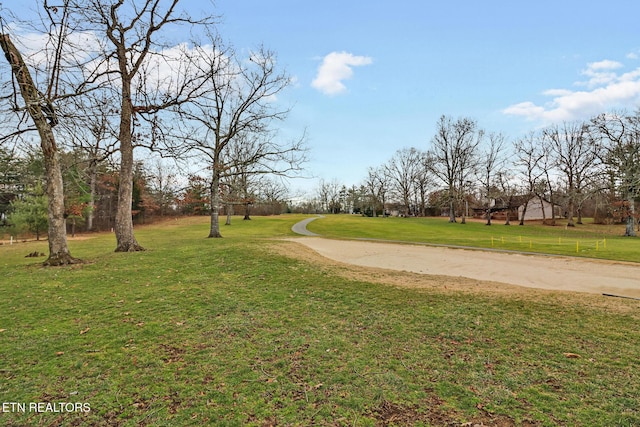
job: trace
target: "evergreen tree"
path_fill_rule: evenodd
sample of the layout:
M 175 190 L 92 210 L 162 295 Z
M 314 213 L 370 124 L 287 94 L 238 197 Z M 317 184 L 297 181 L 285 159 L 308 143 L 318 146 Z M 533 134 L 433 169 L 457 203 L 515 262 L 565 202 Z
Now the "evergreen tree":
M 8 217 L 8 223 L 11 224 L 12 232 L 14 236 L 25 233 L 34 233 L 38 241 L 42 233 L 46 233 L 48 226 L 48 200 L 42 188 L 39 185 L 32 194 L 27 195 L 23 198 L 15 199 L 11 204 L 11 212 Z

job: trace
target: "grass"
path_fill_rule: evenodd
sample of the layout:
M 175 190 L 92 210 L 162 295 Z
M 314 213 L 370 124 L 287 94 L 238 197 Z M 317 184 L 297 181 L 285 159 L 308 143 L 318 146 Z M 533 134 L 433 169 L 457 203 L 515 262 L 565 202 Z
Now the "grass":
M 362 238 L 461 246 L 573 256 L 636 262 L 640 261 L 640 239 L 624 237 L 624 225 L 596 225 L 589 222 L 569 229 L 559 220 L 563 225 L 554 227 L 542 225 L 538 223 L 529 223 L 523 226 L 515 225 L 507 226 L 495 221 L 492 226 L 486 226 L 484 221 L 472 220 L 463 225 L 449 223 L 447 218 L 370 218 L 352 215 L 330 215 L 309 224 L 307 228 L 311 231 L 331 238 Z
M 560 425 L 621 426 L 640 425 L 637 397 L 640 393 L 639 302 L 621 299 L 602 304 L 598 296 L 552 293 L 492 294 L 406 289 L 342 277 L 335 268 L 277 254 L 270 248 L 281 243 L 275 238 L 291 236 L 290 227 L 302 216 L 282 216 L 244 221 L 235 218 L 232 226 L 223 228 L 224 239 L 208 239 L 206 218 L 190 218 L 137 229 L 136 236 L 148 252 L 114 254 L 115 240 L 108 234 L 71 242 L 72 254 L 90 262 L 67 268 L 41 268 L 36 260 L 23 256 L 36 250 L 46 252 L 46 242 L 0 245 L 0 402 L 76 402 L 90 404 L 90 412 L 46 413 L 10 411 L 0 414 L 0 424 L 13 426 L 87 425 L 162 426 L 212 425 L 231 426 L 291 425 L 295 426 L 460 425 L 468 422 L 489 425 L 555 426 Z M 315 232 L 329 221 L 314 221 Z M 403 241 L 408 230 L 393 235 Z

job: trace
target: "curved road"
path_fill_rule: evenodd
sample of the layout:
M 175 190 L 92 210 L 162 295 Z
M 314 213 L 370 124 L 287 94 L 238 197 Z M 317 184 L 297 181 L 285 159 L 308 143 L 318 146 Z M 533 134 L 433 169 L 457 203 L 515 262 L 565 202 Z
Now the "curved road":
M 322 218 L 322 216 L 315 216 L 317 217 L 308 218 L 293 225 L 291 229 L 294 233 L 306 236 L 319 236 L 318 234 L 308 231 L 306 227 L 309 223 L 319 218 Z

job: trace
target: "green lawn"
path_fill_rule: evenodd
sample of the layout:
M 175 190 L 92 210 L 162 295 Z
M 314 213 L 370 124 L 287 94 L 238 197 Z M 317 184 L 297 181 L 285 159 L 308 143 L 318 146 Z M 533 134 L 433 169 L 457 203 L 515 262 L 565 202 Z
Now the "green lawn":
M 222 228 L 224 239 L 207 239 L 207 218 L 189 218 L 137 229 L 136 236 L 149 251 L 129 254 L 114 253 L 115 239 L 109 233 L 71 242 L 72 254 L 88 263 L 64 268 L 42 268 L 39 260 L 23 256 L 36 250 L 46 253 L 46 241 L 0 246 L 0 389 L 0 424 L 11 426 L 103 425 L 150 426 L 286 426 L 470 425 L 575 426 L 640 426 L 637 397 L 640 393 L 640 302 L 589 295 L 524 292 L 514 296 L 492 293 L 406 289 L 342 277 L 334 267 L 279 255 L 273 249 L 302 216 L 282 216 L 243 221 L 235 217 L 232 226 Z M 309 228 L 327 235 L 345 220 L 341 237 L 353 237 L 373 223 L 345 217 L 316 220 Z M 398 222 L 390 239 L 413 240 L 430 228 L 429 222 L 391 220 Z M 91 412 L 29 412 L 29 403 L 86 403 Z M 635 240 L 618 240 L 607 236 L 607 252 L 617 245 L 635 245 Z M 11 401 L 28 405 L 24 413 L 11 406 Z M 380 238 L 379 232 L 359 236 Z M 464 226 L 445 224 L 459 231 Z M 477 233 L 490 233 L 479 227 Z

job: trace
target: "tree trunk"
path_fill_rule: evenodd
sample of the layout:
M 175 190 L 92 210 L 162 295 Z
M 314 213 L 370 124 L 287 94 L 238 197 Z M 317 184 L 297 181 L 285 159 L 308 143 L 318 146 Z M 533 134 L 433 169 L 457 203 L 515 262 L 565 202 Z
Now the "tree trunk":
M 567 208 L 567 214 L 568 218 L 567 227 L 575 227 L 574 219 L 575 211 L 575 204 L 574 197 L 571 193 L 569 200 Z
M 211 213 L 210 232 L 207 238 L 221 238 L 222 236 L 220 232 L 219 219 L 220 199 L 219 188 L 220 178 L 218 172 L 214 169 L 213 176 L 210 189 L 211 209 Z
M 510 217 L 511 211 L 513 204 L 513 195 L 511 194 L 509 195 L 508 204 L 506 208 L 506 220 L 504 225 L 509 226 L 511 225 L 510 221 Z
M 118 200 L 115 222 L 115 232 L 117 243 L 116 252 L 127 252 L 144 251 L 145 249 L 138 244 L 134 235 L 132 213 L 133 183 L 133 167 L 132 116 L 133 111 L 131 101 L 130 79 L 125 78 L 124 73 L 121 73 L 122 83 L 123 89 L 122 94 L 120 127 L 119 131 L 120 149 L 120 156 L 121 160 L 120 164 Z
M 93 231 L 93 226 L 94 214 L 97 179 L 97 165 L 92 162 L 89 168 L 90 178 L 90 195 L 89 208 L 86 223 L 86 231 Z
M 629 203 L 628 214 L 626 222 L 626 228 L 624 236 L 632 237 L 636 237 L 635 226 L 635 201 L 633 198 L 629 198 Z
M 525 202 L 523 206 L 523 208 L 521 216 L 519 219 L 519 224 L 520 226 L 524 226 L 525 222 L 525 218 L 528 204 L 531 199 L 532 194 L 530 194 L 528 199 Z
M 461 199 L 461 202 L 464 201 L 464 204 L 462 208 L 462 213 L 461 224 L 466 224 L 466 219 L 468 208 L 468 202 L 465 200 Z
M 227 216 L 225 225 L 231 225 L 231 220 L 233 213 L 233 206 L 232 204 L 228 204 L 226 208 L 227 212 Z
M 580 192 L 578 193 L 580 202 L 577 205 L 577 219 L 576 223 L 581 225 L 583 224 L 582 211 L 584 202 L 584 198 L 583 198 L 581 193 Z
M 527 207 L 528 202 L 525 202 L 520 219 L 519 224 L 520 226 L 524 226 L 525 222 L 525 218 Z
M 455 223 L 456 221 L 455 217 L 454 202 L 454 197 L 452 191 L 453 190 L 450 190 L 449 201 L 449 222 L 451 223 Z
M 384 195 L 382 197 L 382 215 L 384 219 L 386 216 L 386 205 L 385 201 L 386 199 Z
M 543 224 L 546 225 L 547 221 L 545 208 L 544 203 L 544 199 L 542 195 L 539 195 L 538 198 L 541 206 L 541 210 L 543 219 Z M 555 210 L 553 204 L 552 205 L 552 215 Z
M 550 198 L 551 210 L 551 224 L 549 225 L 555 226 L 556 224 L 556 212 L 555 208 L 553 191 L 550 188 L 550 192 L 549 194 Z M 544 208 L 543 211 L 544 213 Z
M 522 209 L 522 214 L 520 217 L 520 222 L 517 224 L 520 225 L 524 225 L 524 218 L 527 213 L 527 203 L 529 203 L 530 202 L 526 202 L 524 205 L 524 207 Z
M 63 182 L 59 154 L 52 129 L 56 122 L 53 109 L 50 104 L 46 107 L 52 111 L 48 121 L 40 106 L 47 100 L 42 100 L 27 68 L 19 52 L 6 34 L 0 34 L 0 43 L 17 81 L 23 98 L 40 136 L 44 159 L 47 185 L 48 207 L 48 234 L 49 256 L 43 265 L 56 266 L 82 262 L 72 257 L 68 248 L 66 234 L 66 226 L 64 214 L 64 201 Z

